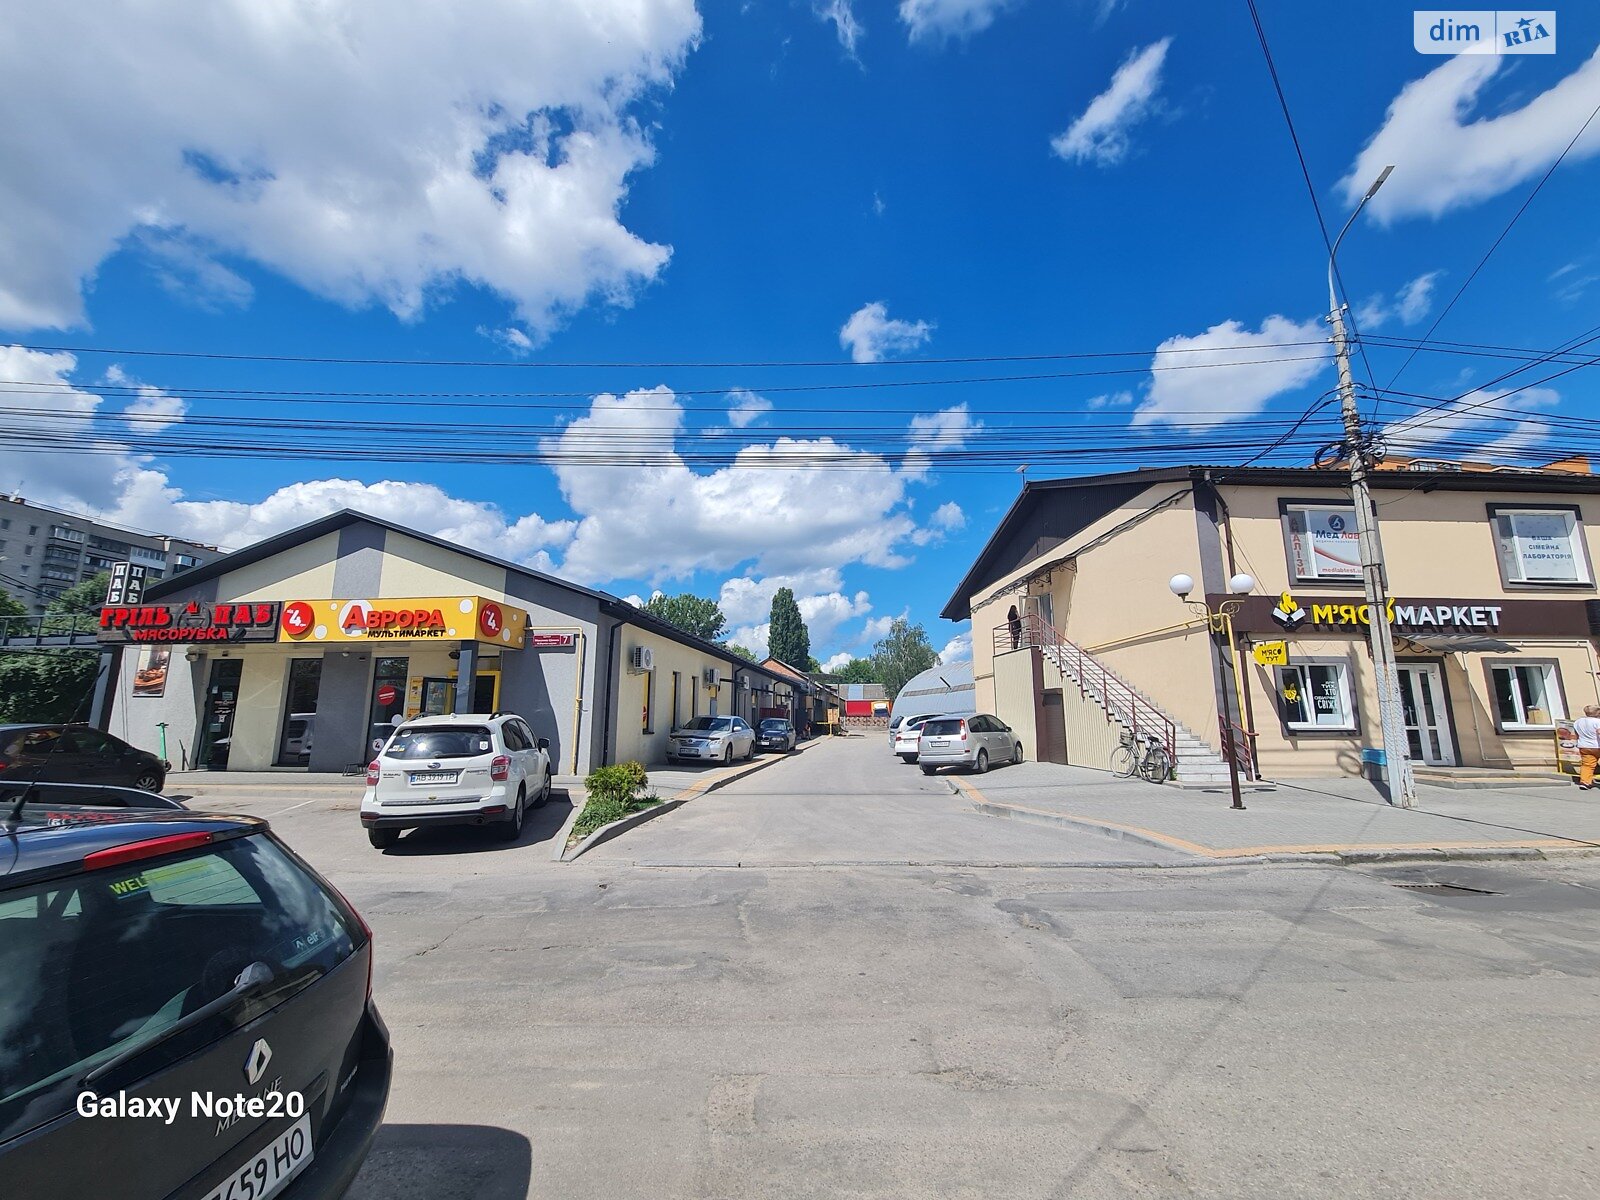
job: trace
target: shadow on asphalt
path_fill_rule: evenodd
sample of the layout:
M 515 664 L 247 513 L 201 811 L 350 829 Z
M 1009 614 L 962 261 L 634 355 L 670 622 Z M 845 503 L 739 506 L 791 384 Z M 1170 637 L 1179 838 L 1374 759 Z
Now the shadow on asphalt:
M 551 840 L 557 836 L 574 807 L 565 790 L 555 788 L 545 806 L 527 811 L 520 837 L 514 842 L 501 841 L 498 827 L 465 825 L 415 829 L 405 832 L 396 844 L 383 852 L 386 856 L 407 857 L 512 851 Z
M 532 1145 L 525 1136 L 504 1128 L 476 1125 L 406 1124 L 386 1123 L 377 1131 L 369 1155 L 346 1196 L 350 1200 L 524 1200 L 531 1182 Z

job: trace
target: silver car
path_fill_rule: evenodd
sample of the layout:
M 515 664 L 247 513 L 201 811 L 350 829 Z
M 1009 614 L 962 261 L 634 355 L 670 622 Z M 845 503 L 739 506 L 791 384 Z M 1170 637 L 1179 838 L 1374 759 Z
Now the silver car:
M 919 760 L 922 772 L 931 776 L 942 766 L 960 766 L 982 774 L 993 764 L 1023 761 L 1023 747 L 1015 732 L 995 716 L 988 714 L 977 714 L 964 717 L 939 717 L 922 724 L 919 748 Z
M 736 716 L 699 716 L 672 732 L 668 741 L 667 754 L 669 762 L 688 761 L 731 763 L 736 758 L 748 759 L 754 756 L 756 740 L 754 730 L 744 719 Z

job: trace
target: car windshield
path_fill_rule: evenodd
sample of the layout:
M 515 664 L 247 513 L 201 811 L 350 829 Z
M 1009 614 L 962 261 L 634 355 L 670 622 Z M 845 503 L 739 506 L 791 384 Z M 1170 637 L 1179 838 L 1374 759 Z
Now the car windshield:
M 400 728 L 383 751 L 383 757 L 407 761 L 430 759 L 468 758 L 491 753 L 493 744 L 489 728 L 478 726 L 431 726 L 418 728 Z
M 926 735 L 959 735 L 962 731 L 963 721 L 956 718 L 941 718 L 927 721 L 921 725 L 921 734 Z
M 789 726 L 789 722 L 785 719 L 775 718 L 763 719 L 760 725 L 760 729 L 764 732 L 785 732 Z
M 698 731 L 722 732 L 730 729 L 732 725 L 731 718 L 703 716 L 695 718 L 682 727 L 687 730 Z
M 240 1017 L 251 1020 L 342 963 L 355 949 L 354 935 L 341 909 L 299 865 L 266 836 L 246 836 L 193 853 L 113 867 L 0 892 L 0 1061 L 0 1142 L 68 1109 L 82 1074 L 228 992 L 243 969 L 258 961 L 271 969 L 272 983 L 242 1005 L 255 1009 L 188 1030 L 130 1063 L 130 1078 L 106 1077 L 113 1087 L 143 1078 L 232 1031 Z

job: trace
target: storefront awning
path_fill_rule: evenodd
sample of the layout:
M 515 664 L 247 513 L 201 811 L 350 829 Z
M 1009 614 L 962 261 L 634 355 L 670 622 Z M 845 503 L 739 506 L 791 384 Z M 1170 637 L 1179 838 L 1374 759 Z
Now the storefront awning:
M 1515 645 L 1496 638 L 1479 635 L 1417 634 L 1410 634 L 1398 639 L 1417 649 L 1448 653 L 1515 653 L 1519 650 Z

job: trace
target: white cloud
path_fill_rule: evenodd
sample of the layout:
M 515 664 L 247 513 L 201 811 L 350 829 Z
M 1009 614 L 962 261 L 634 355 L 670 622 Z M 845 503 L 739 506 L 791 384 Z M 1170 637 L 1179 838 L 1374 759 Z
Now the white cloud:
M 163 288 L 174 296 L 198 308 L 214 312 L 247 306 L 254 297 L 254 289 L 248 281 L 216 259 L 214 252 L 178 231 L 147 228 L 141 231 L 137 240 Z
M 619 471 L 594 439 L 610 435 L 671 439 L 682 431 L 685 413 L 671 390 L 661 387 L 624 396 L 597 395 L 589 411 L 547 444 L 566 453 L 591 455 L 594 464 L 567 462 L 554 469 L 565 499 L 581 518 L 562 568 L 573 579 L 643 578 L 655 583 L 701 570 L 731 570 L 750 562 L 760 574 L 781 574 L 860 562 L 889 568 L 906 565 L 898 548 L 917 528 L 904 507 L 906 482 L 887 460 L 825 437 L 804 440 L 786 437 L 740 448 L 735 465 L 699 474 L 673 454 L 665 462 Z
M 141 383 L 128 376 L 119 366 L 113 364 L 105 373 L 104 383 L 124 390 L 133 390 L 136 398 L 126 404 L 122 411 L 126 414 L 141 417 L 139 421 L 131 423 L 134 430 L 154 431 L 179 421 L 187 411 L 186 401 L 153 386 Z
M 850 0 L 815 0 L 813 11 L 820 20 L 833 23 L 840 45 L 849 57 L 858 61 L 857 46 L 865 31 L 855 16 Z
M 619 220 L 630 174 L 650 164 L 654 153 L 636 113 L 640 99 L 670 85 L 702 29 L 692 0 L 481 0 L 467 4 L 213 0 L 198 19 L 191 4 L 106 0 L 88 17 L 74 5 L 26 4 L 9 13 L 0 49 L 0 110 L 29 117 L 8 122 L 0 163 L 0 327 L 72 326 L 84 320 L 82 289 L 130 234 L 177 240 L 194 261 L 214 263 L 217 252 L 254 262 L 346 306 L 381 304 L 407 319 L 459 284 L 477 285 L 507 299 L 521 324 L 540 332 L 594 297 L 621 304 L 663 269 L 671 250 L 634 235 Z M 244 290 L 212 273 L 237 300 Z
M 1054 153 L 1067 161 L 1092 163 L 1102 166 L 1114 165 L 1125 158 L 1130 148 L 1129 131 L 1155 111 L 1164 61 L 1172 39 L 1168 37 L 1131 54 L 1116 71 L 1108 88 L 1093 99 L 1086 109 L 1068 128 L 1050 142 Z
M 1396 318 L 1406 325 L 1413 325 L 1421 322 L 1431 312 L 1434 284 L 1443 272 L 1435 270 L 1417 277 L 1406 284 L 1397 292 L 1391 301 L 1380 293 L 1370 298 L 1358 308 L 1357 314 L 1362 329 L 1375 329 Z
M 1402 457 L 1441 453 L 1453 458 L 1481 461 L 1507 461 L 1511 465 L 1525 465 L 1526 452 L 1544 448 L 1561 429 L 1544 416 L 1524 414 L 1528 408 L 1551 407 L 1559 403 L 1559 393 L 1549 388 L 1530 388 L 1518 390 L 1471 391 L 1439 409 L 1420 412 L 1386 426 L 1381 433 L 1388 453 Z
M 971 638 L 970 631 L 956 635 L 949 640 L 939 654 L 940 664 L 950 664 L 958 662 L 970 661 L 972 655 Z
M 1325 333 L 1320 321 L 1296 322 L 1276 315 L 1268 317 L 1257 332 L 1248 331 L 1236 320 L 1225 321 L 1196 336 L 1175 336 L 1161 343 L 1152 362 L 1152 384 L 1132 420 L 1135 425 L 1164 424 L 1193 427 L 1218 418 L 1242 418 L 1259 412 L 1272 398 L 1305 385 L 1332 360 Z
M 910 438 L 908 451 L 902 461 L 902 473 L 906 478 L 919 481 L 926 479 L 938 454 L 945 451 L 961 450 L 984 426 L 972 415 L 964 402 L 946 409 L 914 416 L 909 423 Z
M 759 662 L 769 654 L 769 643 L 770 625 L 766 622 L 751 626 L 735 627 L 726 639 L 728 643 L 739 646 L 751 652 Z
M 480 325 L 476 331 L 482 336 L 490 338 L 516 358 L 526 357 L 534 347 L 534 341 L 526 332 L 514 326 L 492 329 Z
M 1131 406 L 1134 402 L 1135 398 L 1131 391 L 1121 390 L 1116 392 L 1098 395 L 1090 398 L 1085 402 L 1088 409 L 1095 410 L 1107 408 L 1118 408 Z
M 1389 222 L 1408 216 L 1439 216 L 1451 210 L 1485 201 L 1538 176 L 1552 165 L 1600 102 L 1600 52 L 1599 48 L 1579 68 L 1521 106 L 1492 117 L 1472 118 L 1482 92 L 1507 61 L 1498 55 L 1456 55 L 1425 76 L 1406 85 L 1389 107 L 1384 124 L 1356 159 L 1341 185 L 1347 204 L 1354 204 L 1388 164 L 1397 168 L 1367 208 L 1379 221 Z M 1597 120 L 1566 156 L 1569 163 L 1600 153 L 1600 124 Z
M 931 336 L 933 325 L 923 320 L 912 322 L 889 318 L 884 302 L 869 302 L 852 314 L 840 331 L 839 337 L 841 346 L 849 351 L 855 363 L 879 362 L 889 355 L 913 350 L 927 342 Z
M 746 428 L 765 414 L 773 409 L 772 402 L 746 389 L 738 388 L 728 392 L 729 409 L 727 420 L 730 427 L 738 429 Z
M 939 506 L 934 512 L 930 520 L 933 525 L 944 530 L 955 531 L 965 526 L 967 518 L 960 506 L 955 502 L 951 501 Z
M 727 579 L 721 587 L 717 601 L 733 630 L 728 640 L 764 654 L 768 638 L 771 600 L 779 588 L 788 587 L 795 592 L 797 605 L 808 630 L 814 655 L 822 647 L 833 641 L 842 625 L 853 619 L 866 616 L 872 609 L 869 593 L 861 589 L 850 595 L 843 592 L 840 572 L 831 566 L 816 570 L 757 578 L 749 576 Z
M 896 618 L 890 614 L 866 620 L 863 626 L 858 644 L 868 645 L 882 639 L 888 635 Z
M 0 378 L 26 382 L 46 395 L 5 392 L 7 406 L 27 410 L 8 419 L 8 439 L 0 445 L 0 476 L 29 498 L 73 511 L 89 511 L 113 522 L 236 549 L 345 507 L 366 510 L 457 543 L 550 569 L 549 550 L 566 544 L 576 527 L 573 521 L 547 521 L 535 514 L 513 519 L 493 505 L 453 497 L 434 485 L 399 481 L 364 482 L 335 478 L 300 482 L 280 488 L 259 501 L 192 500 L 146 457 L 127 451 L 138 442 L 117 419 L 123 413 L 144 412 L 181 421 L 182 401 L 154 387 L 137 383 L 116 366 L 106 372 L 106 383 L 138 389 L 133 399 L 120 408 L 109 407 L 100 395 L 69 383 L 77 362 L 71 354 L 44 354 L 15 346 L 0 346 Z M 92 422 L 77 418 L 66 428 L 83 431 L 72 450 L 25 452 L 29 434 L 60 435 L 69 412 L 102 419 Z
M 846 651 L 841 651 L 822 661 L 822 670 L 827 673 L 832 673 L 841 670 L 857 657 Z
M 899 16 L 908 29 L 908 37 L 911 42 L 926 41 L 941 42 L 954 38 L 965 38 L 984 30 L 992 24 L 997 15 L 1010 6 L 1012 0 L 900 0 Z

